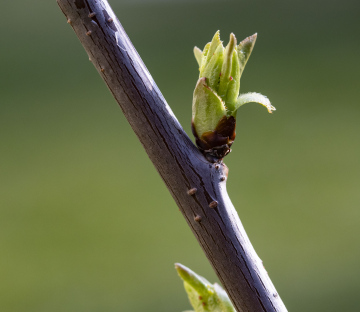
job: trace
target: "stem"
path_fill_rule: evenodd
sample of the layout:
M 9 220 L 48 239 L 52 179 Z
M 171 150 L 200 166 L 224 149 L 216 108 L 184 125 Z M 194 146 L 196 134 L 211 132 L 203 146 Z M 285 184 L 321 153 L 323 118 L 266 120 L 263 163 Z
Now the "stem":
M 191 141 L 175 117 L 106 0 L 56 0 L 84 47 L 97 70 L 109 88 L 168 188 L 212 265 L 238 312 L 287 311 L 250 242 L 226 191 L 226 180 L 228 169 L 224 164 L 215 164 L 208 162 Z

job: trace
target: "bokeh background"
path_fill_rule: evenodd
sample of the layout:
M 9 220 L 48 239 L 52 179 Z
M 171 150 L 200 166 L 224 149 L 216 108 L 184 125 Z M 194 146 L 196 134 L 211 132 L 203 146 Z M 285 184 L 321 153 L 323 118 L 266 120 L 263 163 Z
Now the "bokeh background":
M 213 282 L 218 280 L 181 214 L 111 95 L 95 70 L 55 1 L 34 0 L 18 2 L 2 2 L 0 64 L 0 312 L 56 312 L 181 311 L 191 308 L 173 264 L 180 261 Z M 199 72 L 192 51 L 194 44 L 202 48 L 219 28 L 225 42 L 232 31 L 240 40 L 258 31 L 258 41 L 241 80 L 241 92 L 257 91 L 267 95 L 278 110 L 271 116 L 259 105 L 249 104 L 241 108 L 238 114 L 237 140 L 225 162 L 230 169 L 228 191 L 253 244 L 289 311 L 296 312 L 360 311 L 360 104 L 359 63 L 360 49 L 359 1 L 321 0 L 289 1 L 110 1 L 111 5 L 184 129 L 191 135 L 190 126 L 192 93 Z

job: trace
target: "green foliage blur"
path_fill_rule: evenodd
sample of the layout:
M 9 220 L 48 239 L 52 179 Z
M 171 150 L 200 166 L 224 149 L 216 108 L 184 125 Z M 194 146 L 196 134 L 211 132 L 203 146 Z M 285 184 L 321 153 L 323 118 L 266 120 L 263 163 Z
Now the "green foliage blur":
M 191 308 L 175 269 L 174 262 L 181 262 L 214 283 L 217 278 L 174 202 L 111 95 L 90 62 L 81 45 L 54 0 L 35 0 L 26 2 L 6 1 L 2 2 L 0 64 L 0 312 L 108 312 L 131 311 L 178 312 Z M 111 0 L 111 5 L 184 129 L 191 135 L 190 127 L 192 94 L 198 75 L 198 67 L 193 54 L 193 46 L 203 47 L 219 28 L 224 39 L 233 31 L 239 40 L 258 32 L 258 39 L 241 81 L 241 92 L 257 91 L 268 96 L 278 111 L 270 116 L 260 105 L 248 104 L 238 110 L 237 136 L 232 153 L 224 160 L 230 169 L 228 184 L 229 193 L 254 246 L 289 311 L 296 312 L 318 312 L 359 311 L 360 273 L 360 108 L 359 101 L 360 43 L 359 2 L 334 0 L 276 1 L 122 1 Z

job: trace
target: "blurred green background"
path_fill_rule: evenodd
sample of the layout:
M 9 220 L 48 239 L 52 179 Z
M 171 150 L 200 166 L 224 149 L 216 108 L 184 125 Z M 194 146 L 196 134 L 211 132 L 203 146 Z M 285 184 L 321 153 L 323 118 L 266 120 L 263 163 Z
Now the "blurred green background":
M 2 4 L 1 33 L 0 110 L 0 251 L 0 312 L 114 311 L 179 312 L 190 307 L 181 282 L 174 269 L 173 262 L 181 262 L 213 282 L 218 280 L 181 214 L 111 95 L 95 70 L 55 1 L 34 0 L 25 2 L 7 1 Z M 241 92 L 257 91 L 268 96 L 277 110 L 272 116 L 261 105 L 249 104 L 239 110 L 236 142 L 225 162 L 230 167 L 228 190 L 253 244 L 289 311 L 295 312 L 342 311 L 360 311 L 360 190 L 360 87 L 359 83 L 360 61 L 360 5 L 358 1 L 171 1 L 112 1 L 110 3 L 171 107 L 186 131 L 190 134 L 192 92 L 198 75 L 197 65 L 192 53 L 193 45 L 202 48 L 219 28 L 225 42 L 232 31 L 240 40 L 258 31 L 258 41 L 241 80 Z

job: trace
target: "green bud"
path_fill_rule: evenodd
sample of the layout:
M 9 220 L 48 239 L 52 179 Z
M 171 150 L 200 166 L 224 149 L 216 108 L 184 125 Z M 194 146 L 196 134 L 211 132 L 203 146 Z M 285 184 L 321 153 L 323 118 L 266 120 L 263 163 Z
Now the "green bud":
M 198 275 L 194 272 L 188 268 L 182 265 L 177 263 L 175 267 L 179 275 L 184 282 L 184 287 L 188 295 L 190 303 L 194 309 L 194 312 L 236 312 L 227 294 L 220 285 L 216 284 L 212 284 L 204 278 Z
M 237 109 L 245 103 L 254 102 L 260 103 L 266 107 L 270 113 L 275 109 L 270 103 L 268 98 L 258 93 L 250 93 L 239 95 L 240 87 L 240 79 L 244 69 L 253 49 L 257 37 L 257 33 L 245 39 L 238 46 L 235 35 L 231 32 L 229 42 L 225 49 L 220 38 L 220 34 L 218 30 L 210 43 L 206 44 L 203 51 L 196 47 L 194 49 L 194 54 L 199 66 L 200 75 L 194 91 L 192 109 L 192 127 L 193 133 L 196 139 L 196 144 L 209 160 L 215 162 L 221 159 L 231 151 L 230 148 L 235 138 L 236 115 Z

